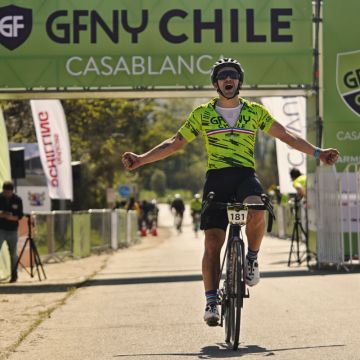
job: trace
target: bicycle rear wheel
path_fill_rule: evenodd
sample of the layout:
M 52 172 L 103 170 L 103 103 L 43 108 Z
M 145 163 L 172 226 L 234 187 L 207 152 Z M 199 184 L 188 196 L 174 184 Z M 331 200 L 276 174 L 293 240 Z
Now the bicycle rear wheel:
M 225 324 L 225 341 L 231 344 L 234 351 L 238 349 L 240 335 L 241 313 L 245 291 L 245 287 L 242 264 L 243 260 L 242 248 L 239 242 L 233 242 L 231 249 L 229 260 L 230 262 L 229 272 L 226 280 L 225 289 L 226 295 L 223 301 Z

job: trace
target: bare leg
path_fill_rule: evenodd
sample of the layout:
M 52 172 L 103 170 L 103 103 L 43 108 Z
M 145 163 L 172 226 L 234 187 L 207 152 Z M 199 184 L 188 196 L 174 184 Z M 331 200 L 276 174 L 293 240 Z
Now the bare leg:
M 202 267 L 203 279 L 205 291 L 211 290 L 215 290 L 219 287 L 218 281 L 220 270 L 220 255 L 222 246 L 225 240 L 225 231 L 221 229 L 216 228 L 214 229 L 205 230 L 205 248 L 202 263 Z
M 248 214 L 248 218 L 246 228 L 246 233 L 248 240 L 248 247 L 252 250 L 257 252 L 260 248 L 261 244 L 265 231 L 265 222 L 264 215 L 265 211 L 254 210 L 250 210 Z M 245 199 L 244 203 L 245 202 L 252 203 L 257 203 L 262 204 L 261 199 L 257 196 L 250 196 Z
M 255 251 L 259 250 L 261 245 L 265 230 L 264 211 L 253 210 L 250 214 L 250 218 L 248 220 L 246 228 L 246 233 L 248 240 L 248 246 L 251 250 Z

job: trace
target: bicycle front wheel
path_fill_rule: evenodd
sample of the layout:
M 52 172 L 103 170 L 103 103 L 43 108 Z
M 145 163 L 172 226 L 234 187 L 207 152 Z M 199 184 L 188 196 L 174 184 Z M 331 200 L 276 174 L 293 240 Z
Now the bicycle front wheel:
M 242 263 L 243 259 L 242 249 L 239 242 L 233 242 L 231 249 L 229 260 L 230 261 L 230 265 L 226 283 L 226 296 L 224 300 L 225 334 L 225 341 L 231 344 L 234 351 L 238 349 L 240 335 L 241 313 L 245 289 Z

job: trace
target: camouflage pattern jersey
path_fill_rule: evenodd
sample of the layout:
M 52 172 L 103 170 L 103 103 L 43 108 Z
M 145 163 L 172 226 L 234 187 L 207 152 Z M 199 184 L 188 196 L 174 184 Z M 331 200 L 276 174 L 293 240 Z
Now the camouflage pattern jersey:
M 226 121 L 216 112 L 215 108 L 217 97 L 206 103 L 201 105 L 192 111 L 184 125 L 179 129 L 179 133 L 184 137 L 187 142 L 192 142 L 201 132 L 204 138 L 208 155 L 207 170 L 241 166 L 255 168 L 254 147 L 255 149 L 256 132 L 259 129 L 267 133 L 275 120 L 263 106 L 257 103 L 240 98 L 239 99 L 243 105 L 238 119 L 234 127 L 230 127 Z

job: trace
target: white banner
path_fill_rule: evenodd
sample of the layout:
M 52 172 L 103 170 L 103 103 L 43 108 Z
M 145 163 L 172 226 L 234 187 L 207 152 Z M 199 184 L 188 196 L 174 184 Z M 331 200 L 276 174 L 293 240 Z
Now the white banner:
M 305 139 L 306 137 L 306 101 L 304 97 L 262 97 L 261 101 L 279 123 L 291 132 L 295 133 Z M 289 172 L 294 167 L 300 170 L 301 173 L 306 174 L 306 154 L 292 148 L 276 138 L 276 146 L 279 182 L 281 193 L 294 193 L 295 189 L 293 187 Z
M 0 109 L 0 190 L 4 181 L 8 181 L 11 180 L 11 176 L 10 161 L 8 144 L 7 133 L 5 124 L 1 108 Z
M 66 120 L 62 106 L 59 100 L 31 100 L 30 102 L 34 121 L 39 148 L 40 157 L 47 181 L 47 185 L 49 190 L 49 195 L 51 199 L 73 199 L 73 194 L 72 173 L 70 145 Z

